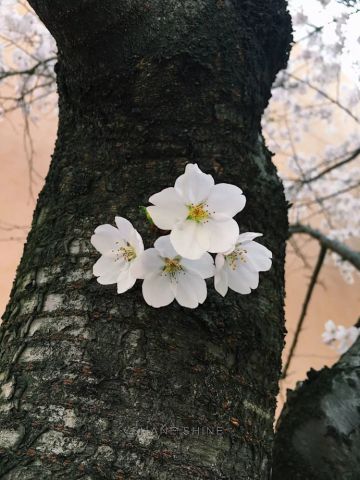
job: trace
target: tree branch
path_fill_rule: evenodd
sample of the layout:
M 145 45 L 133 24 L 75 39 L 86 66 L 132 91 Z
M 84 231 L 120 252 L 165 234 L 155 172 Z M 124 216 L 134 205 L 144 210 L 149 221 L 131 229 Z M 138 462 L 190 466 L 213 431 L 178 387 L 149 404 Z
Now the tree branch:
M 286 376 L 296 349 L 299 337 L 306 315 L 307 311 L 313 292 L 315 286 L 324 261 L 326 255 L 327 249 L 326 247 L 322 245 L 315 268 L 311 277 L 311 278 L 306 295 L 302 309 L 296 328 L 293 340 L 290 349 L 289 354 L 280 379 L 284 379 Z
M 359 148 L 355 150 L 349 155 L 349 156 L 342 160 L 326 168 L 317 174 L 312 177 L 306 179 L 302 179 L 298 181 L 303 184 L 307 184 L 317 180 L 323 176 L 331 171 L 344 165 L 350 162 L 356 158 L 360 153 L 360 148 Z
M 52 57 L 45 60 L 40 61 L 28 69 L 22 70 L 4 71 L 0 71 L 0 81 L 6 78 L 13 76 L 30 76 L 35 74 L 40 75 L 37 71 L 39 67 L 44 66 L 49 63 L 56 60 L 57 57 Z M 55 81 L 55 77 L 52 77 L 54 81 Z
M 345 479 L 354 480 L 359 478 L 360 464 L 359 450 L 360 446 L 360 414 L 358 406 L 360 383 L 359 371 L 360 363 L 360 336 L 353 346 L 331 368 L 325 367 L 318 372 L 312 369 L 307 373 L 307 380 L 298 383 L 294 391 L 288 390 L 287 400 L 277 424 L 275 439 L 273 469 L 273 480 L 296 479 L 316 480 Z
M 360 252 L 355 251 L 346 245 L 334 239 L 329 238 L 318 230 L 306 225 L 298 224 L 294 224 L 289 227 L 290 236 L 294 234 L 306 234 L 314 238 L 319 242 L 321 246 L 334 252 L 338 254 L 343 260 L 347 261 L 353 265 L 356 269 L 360 271 Z
M 338 101 L 335 99 L 331 97 L 325 92 L 307 80 L 303 79 L 300 78 L 295 75 L 288 72 L 284 72 L 288 77 L 292 78 L 297 81 L 305 84 L 310 88 L 318 93 L 329 101 L 337 106 L 350 116 L 350 117 L 358 123 L 360 123 L 360 122 L 359 118 L 354 115 L 350 110 Z

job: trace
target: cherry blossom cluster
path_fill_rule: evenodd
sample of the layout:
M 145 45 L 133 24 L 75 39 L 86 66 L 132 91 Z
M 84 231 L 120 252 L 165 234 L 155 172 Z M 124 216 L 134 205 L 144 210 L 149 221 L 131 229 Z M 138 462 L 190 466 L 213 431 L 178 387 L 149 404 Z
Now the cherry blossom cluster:
M 360 92 L 357 83 L 351 80 L 358 77 L 358 66 L 355 59 L 359 57 L 360 47 L 357 14 L 357 7 L 333 0 L 320 0 L 312 2 L 304 2 L 300 0 L 289 0 L 289 7 L 292 14 L 295 40 L 287 70 L 279 73 L 272 90 L 272 100 L 263 118 L 263 129 L 270 149 L 277 153 L 276 159 L 285 185 L 287 197 L 292 206 L 289 212 L 290 222 L 309 224 L 321 229 L 324 234 L 345 243 L 360 235 L 359 221 L 360 199 L 357 192 L 360 180 L 357 164 L 359 156 L 355 153 L 359 150 Z M 346 282 L 353 283 L 355 268 L 333 253 L 332 258 Z
M 207 296 L 207 286 L 205 280 L 214 277 L 215 290 L 224 297 L 229 289 L 241 294 L 248 294 L 259 285 L 259 272 L 270 270 L 272 262 L 272 252 L 254 240 L 260 233 L 248 232 L 240 233 L 238 223 L 232 218 L 244 208 L 246 200 L 241 189 L 234 185 L 222 183 L 216 184 L 212 176 L 201 171 L 197 164 L 187 164 L 184 174 L 177 178 L 174 187 L 169 187 L 151 196 L 149 201 L 152 205 L 147 208 L 147 214 L 159 229 L 171 233 L 159 237 L 155 242 L 153 247 L 145 250 L 141 236 L 127 219 L 120 217 L 115 218 L 116 227 L 107 224 L 97 227 L 90 243 L 102 254 L 92 269 L 100 285 L 117 284 L 117 293 L 124 293 L 134 285 L 137 279 L 143 280 L 142 287 L 143 296 L 147 304 L 156 308 L 168 305 L 175 300 L 182 306 L 193 309 L 204 302 Z
M 21 107 L 23 114 L 31 114 L 31 119 L 36 120 L 35 110 L 31 108 L 35 104 L 43 110 L 48 107 L 56 111 L 56 77 L 54 71 L 57 50 L 54 39 L 44 25 L 38 18 L 25 0 L 0 0 L 0 81 L 4 79 L 6 83 L 6 95 L 0 95 L 0 119 L 3 114 L 11 111 L 17 107 Z
M 332 320 L 328 320 L 325 324 L 324 328 L 324 332 L 322 334 L 322 339 L 325 344 L 336 348 L 339 353 L 342 354 L 346 352 L 356 341 L 360 333 L 360 329 L 354 326 L 347 328 L 341 325 L 337 326 Z

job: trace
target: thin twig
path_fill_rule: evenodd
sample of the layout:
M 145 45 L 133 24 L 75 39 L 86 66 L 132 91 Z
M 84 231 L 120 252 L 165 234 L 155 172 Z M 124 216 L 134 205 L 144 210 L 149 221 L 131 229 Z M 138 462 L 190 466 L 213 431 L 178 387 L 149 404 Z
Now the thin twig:
M 318 230 L 306 225 L 298 224 L 289 226 L 289 231 L 290 235 L 297 234 L 305 234 L 310 236 L 317 240 L 321 246 L 334 252 L 338 254 L 343 260 L 347 261 L 353 265 L 356 269 L 360 271 L 360 252 L 356 251 L 352 249 L 346 245 L 334 239 L 329 238 Z
M 307 86 L 321 95 L 332 103 L 336 105 L 346 113 L 354 120 L 358 123 L 360 123 L 360 122 L 359 118 L 354 115 L 350 110 L 338 101 L 335 99 L 331 97 L 325 92 L 307 80 L 301 78 L 288 72 L 285 72 L 286 75 L 301 83 L 306 84 Z
M 57 57 L 52 57 L 45 60 L 40 61 L 31 67 L 27 69 L 23 70 L 1 71 L 0 72 L 0 80 L 13 76 L 26 76 L 24 75 L 31 76 L 35 74 L 39 75 L 37 69 L 42 66 L 44 66 L 48 63 L 56 60 Z
M 316 180 L 317 180 L 323 176 L 331 171 L 340 167 L 350 162 L 356 158 L 360 153 L 360 148 L 358 148 L 348 157 L 339 162 L 332 165 L 326 168 L 317 174 L 312 177 L 305 179 L 298 180 L 299 182 L 303 184 L 307 184 Z
M 360 186 L 360 182 L 357 182 L 357 183 L 350 185 L 349 186 L 332 193 L 314 200 L 307 201 L 301 202 L 298 203 L 297 206 L 307 206 L 312 205 L 316 203 L 323 202 L 330 199 L 342 194 L 350 191 Z M 320 214 L 320 211 L 316 212 Z
M 309 25 L 313 30 L 294 42 L 294 44 L 297 44 L 309 38 L 315 34 L 315 33 L 319 33 L 327 26 L 337 22 L 338 21 L 338 17 L 334 17 L 332 20 L 320 26 L 313 25 Z M 360 10 L 356 9 L 355 11 L 349 13 L 349 17 L 359 12 Z
M 302 309 L 296 328 L 295 332 L 287 359 L 280 379 L 285 379 L 293 357 L 299 338 L 300 333 L 304 322 L 309 304 L 320 272 L 326 256 L 327 248 L 322 245 L 320 251 L 318 259 L 315 268 L 311 277 L 310 281 Z
M 300 258 L 305 268 L 309 269 L 310 267 L 309 263 L 307 259 L 297 244 L 296 240 L 292 237 L 289 240 L 289 242 L 293 249 L 296 256 Z

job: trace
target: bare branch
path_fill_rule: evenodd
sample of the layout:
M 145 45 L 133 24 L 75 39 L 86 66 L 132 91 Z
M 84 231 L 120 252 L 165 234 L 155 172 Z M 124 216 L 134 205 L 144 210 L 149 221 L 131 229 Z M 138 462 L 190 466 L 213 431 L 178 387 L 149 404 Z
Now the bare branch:
M 324 262 L 327 250 L 327 248 L 322 245 L 320 251 L 316 265 L 312 275 L 310 281 L 300 316 L 298 321 L 293 339 L 291 345 L 288 357 L 286 362 L 282 373 L 281 378 L 282 379 L 286 378 L 288 370 L 295 352 L 295 351 L 306 315 L 309 304 L 311 300 L 315 285 L 316 285 L 318 277 Z
M 318 198 L 315 200 L 306 201 L 302 202 L 299 202 L 298 206 L 307 206 L 312 205 L 316 203 L 323 202 L 339 195 L 350 191 L 360 186 L 360 182 L 356 182 L 355 184 L 352 184 L 344 188 L 322 197 Z
M 286 75 L 291 78 L 301 83 L 305 84 L 310 88 L 315 91 L 345 112 L 354 120 L 358 123 L 360 123 L 360 122 L 359 118 L 354 115 L 350 110 L 338 101 L 335 99 L 331 97 L 324 91 L 319 88 L 308 81 L 288 72 L 285 72 Z
M 340 167 L 348 163 L 357 158 L 357 157 L 360 153 L 360 148 L 358 148 L 351 153 L 351 155 L 341 161 L 334 164 L 326 168 L 317 174 L 312 177 L 299 180 L 298 181 L 303 184 L 307 184 L 316 180 L 317 180 L 331 171 Z
M 294 44 L 298 44 L 303 41 L 308 39 L 315 34 L 318 33 L 322 32 L 323 29 L 327 26 L 337 22 L 339 18 L 335 17 L 332 20 L 323 25 L 319 26 L 313 25 L 308 24 L 313 30 L 301 38 L 294 42 Z M 354 7 L 356 4 L 357 0 L 339 0 L 341 4 L 342 3 L 350 7 Z M 349 13 L 349 17 L 359 12 L 360 10 L 358 9 L 357 9 L 352 12 Z
M 343 260 L 347 261 L 353 265 L 357 270 L 360 270 L 360 252 L 355 251 L 346 245 L 334 239 L 331 239 L 322 233 L 318 230 L 306 225 L 299 224 L 295 224 L 290 226 L 289 231 L 290 235 L 297 234 L 305 234 L 310 236 L 314 238 L 319 242 L 321 246 L 334 252 L 338 254 Z
M 45 60 L 40 61 L 28 69 L 22 70 L 4 71 L 0 71 L 0 81 L 6 78 L 14 76 L 30 76 L 35 74 L 39 75 L 40 74 L 36 71 L 40 68 L 38 67 L 44 66 L 51 62 L 56 60 L 56 57 L 52 57 Z M 54 79 L 55 81 L 55 77 L 51 77 Z M 50 75 L 46 75 L 47 77 Z
M 296 256 L 301 259 L 305 268 L 309 269 L 310 267 L 309 263 L 306 257 L 302 251 L 302 250 L 298 245 L 296 241 L 292 236 L 289 240 L 289 242 L 293 249 Z

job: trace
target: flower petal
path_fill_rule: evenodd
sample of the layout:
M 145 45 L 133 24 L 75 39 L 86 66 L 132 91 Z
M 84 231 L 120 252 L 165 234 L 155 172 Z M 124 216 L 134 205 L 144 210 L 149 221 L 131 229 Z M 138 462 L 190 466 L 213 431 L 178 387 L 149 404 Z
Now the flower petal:
M 272 262 L 272 252 L 262 245 L 255 242 L 251 241 L 246 244 L 246 248 L 247 254 L 246 256 L 249 264 L 254 267 L 255 271 L 267 271 L 271 268 Z
M 132 288 L 136 281 L 136 279 L 131 273 L 130 268 L 126 269 L 128 270 L 122 271 L 117 280 L 117 293 L 120 294 L 125 292 L 131 288 Z
M 360 329 L 358 327 L 352 326 L 348 328 L 348 337 L 351 344 L 352 345 L 357 339 L 360 333 Z
M 240 234 L 236 242 L 237 243 L 245 244 L 246 243 L 253 240 L 255 238 L 259 237 L 263 235 L 262 233 L 250 232 L 245 232 L 241 234 Z
M 345 326 L 339 325 L 337 328 L 335 335 L 335 337 L 337 340 L 341 340 L 345 338 L 347 333 L 347 330 Z
M 214 253 L 224 252 L 228 250 L 233 248 L 234 245 L 239 234 L 239 229 L 238 225 L 235 220 L 231 219 L 224 221 L 216 221 L 210 218 L 208 222 L 203 224 L 204 229 L 206 229 L 208 233 L 210 239 L 210 243 L 208 251 Z
M 321 335 L 323 343 L 327 344 L 328 345 L 332 344 L 334 342 L 335 338 L 333 334 L 329 332 L 326 331 L 321 334 Z
M 196 260 L 192 260 L 184 258 L 182 258 L 181 263 L 186 269 L 186 270 L 196 274 L 200 276 L 200 277 L 204 279 L 212 277 L 214 274 L 214 262 L 212 257 L 209 253 L 205 253 L 203 256 Z
M 117 265 L 117 262 L 114 263 L 114 268 L 110 269 L 106 272 L 102 273 L 97 279 L 98 283 L 103 285 L 107 285 L 117 283 L 117 281 L 119 277 L 122 273 L 124 267 L 121 267 L 121 265 Z
M 228 286 L 233 290 L 238 293 L 243 294 L 247 294 L 251 293 L 251 288 L 241 274 L 242 273 L 238 270 L 233 271 L 231 268 L 227 268 L 228 278 Z
M 148 206 L 147 210 L 152 220 L 157 227 L 163 230 L 171 230 L 176 224 L 179 220 L 175 212 L 171 209 L 162 207 L 154 206 Z
M 201 248 L 205 251 L 209 251 L 208 250 L 210 246 L 210 238 L 208 230 L 204 227 L 205 223 L 197 223 L 196 226 L 195 235 L 196 241 Z
M 166 235 L 160 237 L 155 241 L 154 246 L 161 256 L 164 257 L 173 258 L 177 256 L 178 254 L 174 248 L 170 240 L 170 235 Z
M 92 234 L 91 241 L 92 245 L 103 255 L 109 255 L 113 256 L 114 254 L 113 250 L 116 242 L 119 241 L 123 245 L 123 241 L 121 235 L 118 229 L 110 225 L 99 225 L 95 230 L 94 236 Z
M 329 332 L 333 334 L 335 334 L 336 330 L 336 325 L 333 320 L 329 320 L 325 323 L 324 327 L 325 331 Z
M 184 199 L 188 203 L 192 203 L 197 204 L 202 202 L 207 199 L 214 184 L 214 180 L 212 176 L 201 171 L 197 164 L 188 164 L 185 169 L 185 173 L 177 178 L 175 184 L 175 188 L 177 191 Z
M 175 297 L 173 292 L 171 288 L 170 281 L 166 275 L 157 274 L 153 274 L 145 278 L 142 287 L 143 296 L 147 304 L 153 307 L 157 308 L 168 305 L 173 301 Z
M 216 265 L 216 269 L 214 279 L 214 286 L 216 291 L 221 294 L 224 298 L 228 291 L 228 277 L 227 268 L 228 268 L 225 264 L 225 260 L 222 254 L 217 254 L 215 261 Z
M 164 230 L 170 230 L 177 222 L 185 220 L 188 214 L 188 209 L 185 205 L 185 202 L 177 191 L 173 187 L 169 187 L 156 194 L 152 195 L 149 200 L 154 206 L 147 207 L 148 213 L 157 227 Z
M 206 298 L 207 294 L 206 283 L 200 276 L 189 273 L 184 274 L 186 275 L 179 275 L 177 279 L 176 287 L 175 292 L 175 297 L 177 301 L 181 306 L 189 308 L 196 308 L 199 304 L 204 302 Z
M 220 183 L 215 185 L 212 189 L 208 198 L 206 202 L 210 212 L 221 213 L 228 215 L 229 217 L 233 217 L 243 209 L 246 203 L 246 199 L 242 192 L 240 188 L 234 185 L 224 183 Z
M 196 235 L 196 231 L 199 226 L 196 222 L 189 220 L 177 225 L 171 232 L 170 237 L 171 242 L 177 253 L 183 257 L 191 259 L 198 259 L 205 253 L 205 249 L 198 244 Z
M 125 260 L 121 257 L 117 260 L 113 257 L 106 256 L 102 255 L 93 266 L 93 275 L 98 276 L 106 275 L 111 272 L 116 271 L 118 275 L 125 266 Z
M 143 279 L 156 273 L 160 273 L 164 264 L 162 260 L 159 255 L 159 252 L 155 248 L 151 248 L 146 250 L 137 258 L 132 262 L 131 261 L 130 269 L 132 276 L 138 279 Z
M 134 229 L 134 228 L 130 221 L 122 217 L 116 216 L 115 218 L 115 222 L 117 226 L 120 235 L 124 240 L 128 241 L 131 234 Z
M 179 209 L 179 211 L 183 211 L 187 214 L 187 209 L 186 209 L 184 200 L 177 190 L 173 187 L 169 187 L 164 189 L 161 191 L 153 195 L 149 198 L 149 202 L 156 206 L 167 208 L 175 209 Z
M 141 255 L 141 254 L 144 250 L 144 246 L 142 238 L 138 232 L 137 232 L 134 228 L 130 234 L 129 239 L 130 240 L 128 240 L 130 244 L 135 250 L 137 256 Z
M 225 258 L 224 254 L 220 253 L 218 253 L 215 258 L 215 262 L 216 270 L 221 270 L 225 265 Z
M 250 268 L 249 267 L 247 263 L 240 263 L 234 273 L 238 274 L 243 280 L 251 289 L 255 289 L 258 287 L 259 281 L 259 273 Z

